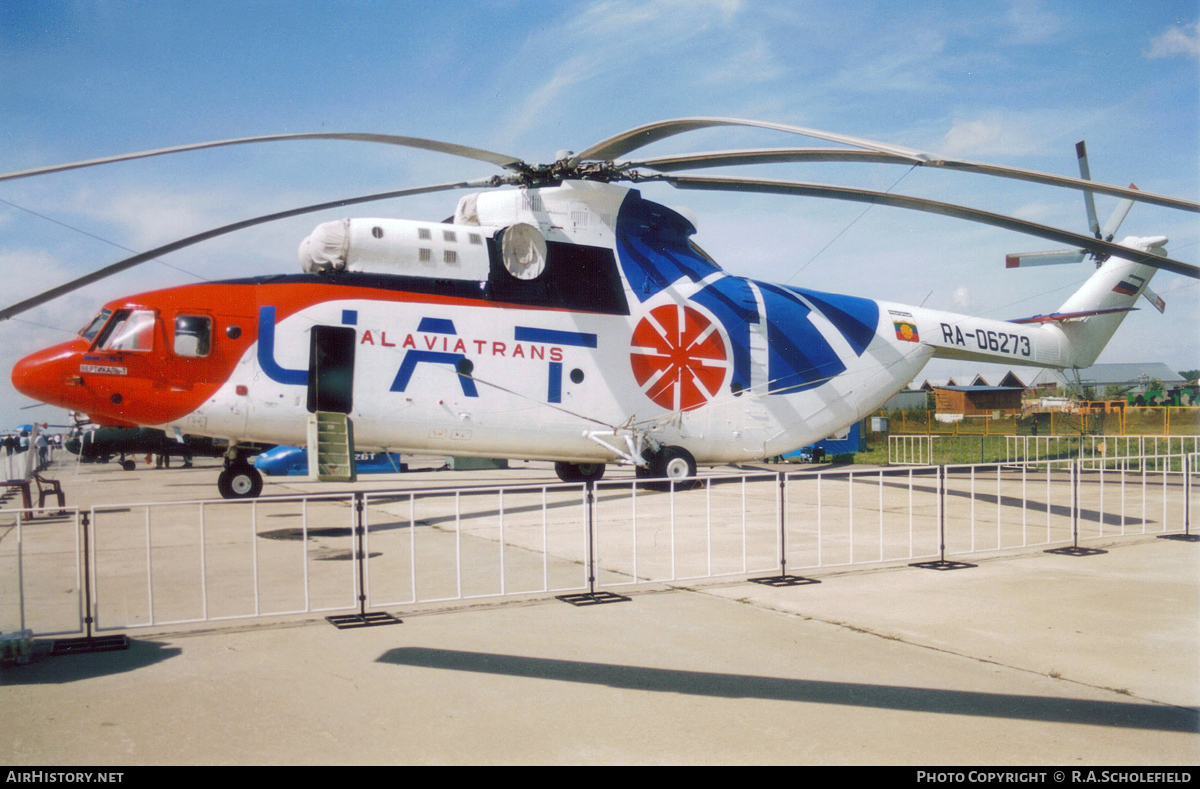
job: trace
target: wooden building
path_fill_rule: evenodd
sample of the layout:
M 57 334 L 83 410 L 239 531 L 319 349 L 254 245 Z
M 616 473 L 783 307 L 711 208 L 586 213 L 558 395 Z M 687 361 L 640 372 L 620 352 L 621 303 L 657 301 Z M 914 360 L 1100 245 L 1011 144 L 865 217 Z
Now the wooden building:
M 1011 386 L 932 386 L 936 404 L 935 410 L 939 414 L 990 415 L 996 412 L 1007 414 L 1020 414 L 1022 409 L 1022 400 L 1023 388 Z

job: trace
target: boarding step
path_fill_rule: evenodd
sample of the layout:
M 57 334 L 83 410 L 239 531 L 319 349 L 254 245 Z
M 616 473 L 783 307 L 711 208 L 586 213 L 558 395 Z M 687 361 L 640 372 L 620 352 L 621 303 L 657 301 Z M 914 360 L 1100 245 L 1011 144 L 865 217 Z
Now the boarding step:
M 357 478 L 354 458 L 353 424 L 346 414 L 335 412 L 323 412 L 319 411 L 309 415 L 308 428 L 308 447 L 310 478 L 320 481 L 353 482 Z

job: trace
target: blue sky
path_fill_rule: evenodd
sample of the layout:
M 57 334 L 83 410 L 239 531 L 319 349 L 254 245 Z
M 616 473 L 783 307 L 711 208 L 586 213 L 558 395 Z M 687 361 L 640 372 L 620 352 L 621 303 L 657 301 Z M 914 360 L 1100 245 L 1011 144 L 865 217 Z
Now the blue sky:
M 697 115 L 749 118 L 825 129 L 962 158 L 1076 175 L 1073 143 L 1086 138 L 1094 178 L 1196 200 L 1200 194 L 1200 4 L 1193 2 L 789 2 L 722 0 L 413 3 L 379 2 L 43 2 L 7 0 L 0 7 L 0 171 L 199 141 L 264 134 L 325 131 L 381 132 L 446 140 L 541 161 L 652 120 Z M 128 255 L 115 245 L 140 250 L 238 219 L 323 200 L 496 173 L 485 164 L 435 154 L 354 143 L 294 142 L 190 153 L 0 184 L 0 261 L 5 305 Z M 1004 254 L 1053 246 L 1011 232 L 899 210 L 809 199 L 676 192 L 664 185 L 645 185 L 649 198 L 691 208 L 699 220 L 698 241 L 732 273 L 1006 319 L 1053 310 L 1088 275 L 1088 265 L 1005 271 Z M 295 247 L 315 224 L 346 214 L 343 210 L 280 222 L 186 249 L 0 324 L 0 368 L 29 351 L 70 337 L 107 298 L 207 278 L 297 271 Z M 797 164 L 711 172 L 862 186 L 946 200 L 1086 233 L 1082 197 L 1068 190 L 892 165 Z M 1165 316 L 1146 308 L 1130 316 L 1100 362 L 1164 361 L 1174 369 L 1200 367 L 1200 290 L 1195 281 L 1161 273 L 1152 284 L 1169 302 Z M 1195 215 L 1139 204 L 1117 235 L 1168 235 L 1173 258 L 1200 262 L 1200 223 Z M 821 144 L 765 130 L 723 129 L 673 137 L 637 153 Z M 358 207 L 353 214 L 439 219 L 451 213 L 457 195 L 444 194 Z M 12 391 L 5 375 L 0 385 L 0 426 L 62 417 L 51 409 L 17 410 L 31 402 Z M 934 362 L 929 378 L 985 368 Z M 1116 201 L 1100 197 L 1101 222 Z

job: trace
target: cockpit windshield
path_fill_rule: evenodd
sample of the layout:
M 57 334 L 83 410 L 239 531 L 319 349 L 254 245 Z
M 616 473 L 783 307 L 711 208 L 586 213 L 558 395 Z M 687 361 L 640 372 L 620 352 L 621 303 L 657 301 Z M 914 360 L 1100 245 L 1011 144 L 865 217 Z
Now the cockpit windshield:
M 79 336 L 89 341 L 94 340 L 96 336 L 111 314 L 111 310 L 103 309 L 79 332 Z
M 105 327 L 96 342 L 97 350 L 108 351 L 152 351 L 155 320 L 155 313 L 150 310 L 118 310 L 115 316 Z

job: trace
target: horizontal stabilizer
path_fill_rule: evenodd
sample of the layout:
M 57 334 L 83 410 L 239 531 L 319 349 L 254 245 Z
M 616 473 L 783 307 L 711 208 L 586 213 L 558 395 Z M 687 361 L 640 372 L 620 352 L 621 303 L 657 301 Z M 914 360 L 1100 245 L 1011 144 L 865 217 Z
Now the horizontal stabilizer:
M 1162 297 L 1148 287 L 1147 285 L 1143 290 L 1142 294 L 1160 313 L 1164 313 L 1166 304 Z
M 1041 315 L 1008 321 L 1012 323 L 1023 324 L 1074 320 L 1099 315 L 1134 311 L 1138 308 L 1130 307 L 1112 307 L 1114 308 L 1097 309 L 1063 313 L 1054 313 L 1046 315 Z
M 1010 254 L 1006 256 L 1006 268 L 1015 268 L 1025 266 L 1051 265 L 1083 262 L 1087 254 L 1085 250 L 1058 250 L 1052 251 Z

